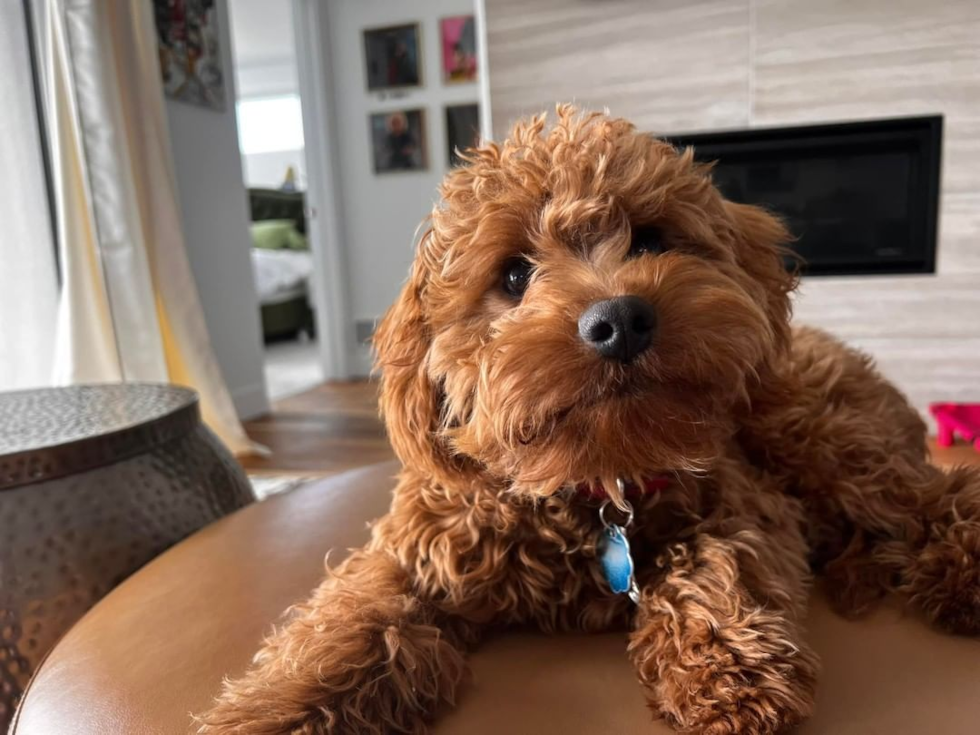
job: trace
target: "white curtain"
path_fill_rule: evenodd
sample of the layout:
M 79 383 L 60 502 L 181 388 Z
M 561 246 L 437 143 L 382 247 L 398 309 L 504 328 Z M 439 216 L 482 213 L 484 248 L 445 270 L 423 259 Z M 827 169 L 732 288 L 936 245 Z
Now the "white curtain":
M 42 46 L 49 55 L 44 61 L 46 104 L 54 175 L 61 267 L 63 278 L 55 332 L 54 381 L 59 384 L 122 381 L 170 382 L 191 386 L 199 392 L 204 420 L 236 454 L 257 450 L 243 431 L 213 353 L 184 243 L 164 105 L 151 0 L 44 0 L 46 33 Z
M 0 178 L 0 391 L 39 387 L 50 383 L 54 326 L 57 300 L 57 276 L 40 138 L 23 4 L 19 2 L 0 2 Z

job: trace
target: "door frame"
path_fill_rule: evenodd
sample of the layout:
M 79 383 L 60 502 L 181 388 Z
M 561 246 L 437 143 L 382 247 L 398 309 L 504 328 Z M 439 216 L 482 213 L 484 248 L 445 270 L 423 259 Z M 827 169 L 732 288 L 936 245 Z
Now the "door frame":
M 337 183 L 339 179 L 336 152 L 338 148 L 337 124 L 333 114 L 333 82 L 330 71 L 334 68 L 326 22 L 327 6 L 319 0 L 292 0 L 293 23 L 304 134 L 304 144 L 307 169 L 306 216 L 314 263 L 314 309 L 321 366 L 324 380 L 348 380 L 351 376 L 350 354 L 353 332 L 347 288 L 347 266 L 343 235 L 344 231 L 343 208 Z
M 490 76 L 488 44 L 486 0 L 474 0 L 474 10 L 476 21 L 479 82 L 479 102 L 481 137 L 488 141 L 493 139 L 493 123 L 492 118 Z

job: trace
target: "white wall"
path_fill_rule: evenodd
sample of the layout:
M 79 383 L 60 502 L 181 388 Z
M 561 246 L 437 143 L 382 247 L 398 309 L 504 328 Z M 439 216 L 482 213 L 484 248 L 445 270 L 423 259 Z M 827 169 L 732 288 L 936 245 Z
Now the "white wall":
M 446 84 L 442 82 L 439 18 L 474 13 L 474 0 L 419 0 L 409 3 L 396 0 L 329 0 L 328 28 L 336 120 L 339 180 L 344 218 L 343 240 L 347 259 L 350 311 L 355 322 L 378 319 L 396 296 L 406 276 L 413 254 L 413 234 L 421 221 L 430 212 L 437 197 L 437 187 L 447 169 L 444 109 L 446 105 L 478 102 L 480 92 L 478 83 Z M 367 92 L 363 39 L 364 29 L 416 22 L 420 23 L 421 87 L 386 94 Z M 428 170 L 377 175 L 373 170 L 369 131 L 370 113 L 425 108 Z M 366 374 L 370 366 L 369 352 L 363 345 L 351 345 L 350 365 L 354 373 Z
M 293 23 L 290 0 L 229 0 L 230 5 L 238 90 L 239 98 L 271 96 L 296 92 L 298 88 Z
M 235 39 L 236 57 L 235 75 L 236 79 L 238 99 L 247 99 L 278 96 L 297 93 L 298 87 L 296 60 L 295 55 L 284 58 L 244 61 L 237 55 L 238 41 Z
M 229 19 L 225 0 L 218 0 L 219 18 L 219 40 L 225 77 L 227 107 L 221 112 L 168 99 L 166 104 L 188 255 L 198 288 L 213 348 L 240 416 L 245 418 L 266 412 L 268 408 L 263 372 L 259 312 L 250 259 L 247 202 L 238 147 L 234 102 L 235 94 Z

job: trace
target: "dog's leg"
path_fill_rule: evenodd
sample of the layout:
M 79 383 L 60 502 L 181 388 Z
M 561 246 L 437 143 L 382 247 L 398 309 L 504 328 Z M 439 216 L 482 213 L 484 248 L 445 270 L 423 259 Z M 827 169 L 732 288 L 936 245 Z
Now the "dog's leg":
M 946 472 L 918 459 L 893 455 L 834 484 L 831 498 L 836 511 L 853 526 L 849 543 L 839 555 L 826 563 L 824 570 L 832 596 L 843 611 L 862 612 L 869 590 L 894 591 L 904 595 L 936 625 L 951 632 L 972 635 L 980 634 L 980 469 L 962 466 Z
M 914 553 L 906 556 L 900 547 L 898 561 L 903 565 L 900 590 L 937 625 L 954 633 L 973 635 L 980 634 L 980 472 L 975 468 L 960 467 L 947 473 L 931 468 L 929 486 L 934 496 L 930 500 L 926 492 L 922 512 L 924 523 L 923 543 L 913 546 Z M 878 552 L 888 560 L 893 545 L 883 545 Z
M 659 562 L 667 571 L 661 582 L 644 588 L 628 650 L 652 708 L 678 729 L 690 733 L 764 735 L 776 733 L 806 718 L 812 711 L 818 664 L 816 655 L 808 648 L 797 622 L 805 610 L 808 575 L 796 501 L 769 499 L 770 514 L 761 506 L 756 514 L 745 508 L 742 516 L 723 519 L 712 532 L 706 528 L 689 542 L 672 546 Z
M 460 621 L 446 617 L 414 595 L 408 578 L 392 558 L 382 552 L 356 552 L 322 583 L 310 600 L 296 609 L 294 617 L 268 639 L 243 677 L 227 683 L 214 708 L 200 717 L 201 732 L 253 735 L 360 733 L 367 735 L 426 732 L 426 720 L 443 704 L 451 704 L 465 668 L 462 650 L 473 631 Z
M 939 469 L 931 464 L 926 443 L 927 427 L 903 395 L 876 371 L 871 360 L 818 330 L 798 330 L 783 377 L 771 380 L 753 399 L 753 409 L 739 438 L 748 455 L 806 503 L 814 562 L 827 581 L 827 589 L 837 609 L 844 614 L 861 614 L 886 592 L 902 592 L 938 626 L 957 633 L 980 634 L 980 468 Z

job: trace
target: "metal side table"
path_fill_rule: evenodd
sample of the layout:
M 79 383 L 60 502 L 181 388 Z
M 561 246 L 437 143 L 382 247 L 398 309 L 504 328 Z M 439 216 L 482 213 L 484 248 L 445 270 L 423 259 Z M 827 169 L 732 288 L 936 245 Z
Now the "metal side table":
M 211 522 L 247 504 L 255 499 L 243 470 L 220 441 L 202 424 L 196 394 L 187 388 L 152 384 L 108 384 L 0 393 L 0 732 L 5 732 L 21 692 L 40 661 L 68 628 L 113 587 L 167 548 Z

